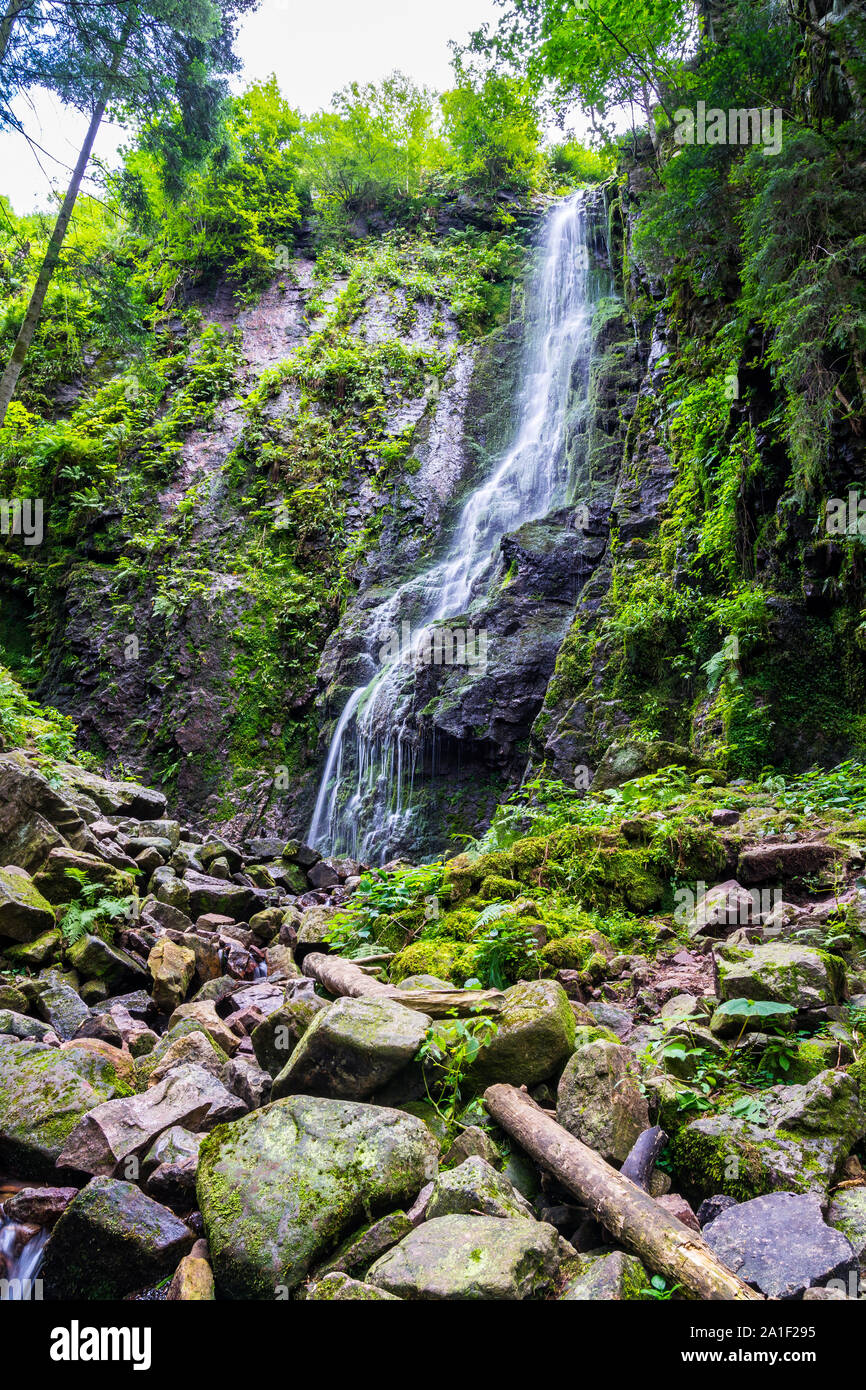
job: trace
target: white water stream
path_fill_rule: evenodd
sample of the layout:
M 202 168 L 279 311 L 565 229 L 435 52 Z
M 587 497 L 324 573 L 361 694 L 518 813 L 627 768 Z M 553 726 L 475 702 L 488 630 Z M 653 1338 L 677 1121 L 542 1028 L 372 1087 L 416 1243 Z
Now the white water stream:
M 592 306 L 588 282 L 589 261 L 583 195 L 578 194 L 557 205 L 545 219 L 538 268 L 526 296 L 527 333 L 514 443 L 464 503 L 444 558 L 419 577 L 412 577 L 370 615 L 369 639 L 374 652 L 393 644 L 409 613 L 412 617 L 410 643 L 402 642 L 399 656 L 388 656 L 368 684 L 352 691 L 333 733 L 307 838 L 309 844 L 326 854 L 349 854 L 370 863 L 384 863 L 411 819 L 418 744 L 407 718 L 412 711 L 413 663 L 431 643 L 431 628 L 447 619 L 467 627 L 466 609 L 492 575 L 502 536 L 566 503 L 568 486 L 566 431 L 576 389 L 587 391 Z

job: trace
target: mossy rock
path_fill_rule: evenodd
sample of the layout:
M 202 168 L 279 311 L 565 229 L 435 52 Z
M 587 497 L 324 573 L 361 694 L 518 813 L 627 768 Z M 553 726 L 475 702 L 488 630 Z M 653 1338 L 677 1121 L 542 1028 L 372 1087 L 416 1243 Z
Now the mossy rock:
M 508 901 L 518 898 L 522 892 L 522 885 L 514 880 L 491 874 L 482 880 L 478 894 L 483 902 L 490 902 L 502 900 Z
M 46 1248 L 42 1275 L 50 1298 L 116 1300 L 172 1274 L 196 1240 L 192 1231 L 172 1212 L 140 1191 L 134 1183 L 97 1176 L 75 1197 L 59 1219 Z
M 406 977 L 421 974 L 429 974 L 452 980 L 459 987 L 476 973 L 476 949 L 464 942 L 437 936 L 433 939 L 416 941 L 403 949 L 391 962 L 390 976 L 393 983 L 398 984 Z
M 496 1016 L 497 1030 L 467 1070 L 466 1085 L 478 1093 L 495 1082 L 533 1086 L 558 1074 L 574 1050 L 575 1036 L 575 1019 L 565 992 L 557 982 L 549 980 L 523 981 L 505 991 L 504 1009 Z
M 298 1287 L 311 1269 L 359 1225 L 381 1213 L 411 1205 L 422 1186 L 436 1175 L 436 1144 L 426 1126 L 415 1117 L 384 1107 L 299 1095 L 273 1103 L 207 1135 L 201 1146 L 197 1188 L 218 1289 L 224 1298 L 271 1300 Z
M 36 1042 L 22 1041 L 0 1046 L 0 1169 L 20 1177 L 56 1180 L 58 1175 L 55 1163 L 69 1136 L 83 1115 L 103 1102 L 129 1096 L 134 1092 L 119 1079 L 108 1061 L 96 1053 L 75 1048 L 62 1051 Z

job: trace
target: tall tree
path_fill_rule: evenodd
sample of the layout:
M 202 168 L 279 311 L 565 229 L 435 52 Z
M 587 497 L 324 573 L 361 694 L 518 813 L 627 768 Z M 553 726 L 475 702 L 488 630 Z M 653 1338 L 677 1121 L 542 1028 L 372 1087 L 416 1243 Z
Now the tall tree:
M 222 74 L 238 66 L 232 50 L 235 17 L 256 0 L 109 0 L 99 5 L 73 0 L 60 16 L 41 14 L 43 26 L 30 29 L 29 70 L 38 74 L 47 26 L 57 21 L 61 42 L 50 69 L 45 69 L 49 85 L 90 113 L 87 131 L 9 360 L 0 380 L 0 420 L 2 424 L 37 328 L 48 287 L 54 273 L 99 128 L 107 108 L 123 119 L 148 121 L 152 130 L 154 115 L 162 109 L 180 108 L 181 120 L 170 125 L 175 141 L 187 142 L 200 152 L 215 132 L 219 106 L 225 91 Z M 13 88 L 26 64 L 12 79 Z

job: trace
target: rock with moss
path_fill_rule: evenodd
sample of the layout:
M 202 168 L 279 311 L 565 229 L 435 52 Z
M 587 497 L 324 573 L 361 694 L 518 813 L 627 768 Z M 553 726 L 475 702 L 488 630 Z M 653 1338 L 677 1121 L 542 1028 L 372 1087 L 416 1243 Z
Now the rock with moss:
M 827 1212 L 827 1223 L 846 1236 L 853 1248 L 862 1267 L 866 1262 L 866 1187 L 860 1186 L 846 1189 L 837 1189 Z
M 52 928 L 55 922 L 54 909 L 24 869 L 14 866 L 0 867 L 0 940 L 24 942 L 30 942 Z
M 316 995 L 311 993 L 287 999 L 283 1005 L 270 1014 L 252 1031 L 252 1042 L 257 1062 L 275 1078 L 284 1067 L 317 1014 L 329 1007 L 328 1002 Z
M 197 1188 L 219 1292 L 225 1298 L 272 1300 L 281 1289 L 292 1291 L 307 1277 L 308 1271 L 364 1221 L 390 1210 L 407 1208 L 436 1172 L 436 1146 L 426 1127 L 417 1119 L 396 1110 L 345 1101 L 299 1096 L 274 1102 L 229 1126 L 220 1126 L 202 1143 Z
M 34 1010 L 53 1030 L 61 1040 L 70 1040 L 89 1017 L 89 1009 L 69 982 L 68 978 L 58 970 L 48 969 L 41 972 L 37 980 L 29 983 L 34 995 Z
M 134 883 L 131 874 L 115 868 L 105 860 L 93 854 L 64 847 L 51 850 L 46 863 L 33 878 L 34 886 L 53 904 L 65 904 L 82 898 L 82 882 L 100 886 L 106 895 L 125 896 L 132 894 Z
M 148 965 L 153 981 L 153 997 L 159 1011 L 169 1014 L 183 1002 L 195 972 L 196 958 L 194 952 L 166 937 L 161 937 L 149 953 Z
M 622 1251 L 612 1251 L 608 1253 L 582 1256 L 580 1272 L 568 1282 L 559 1297 L 560 1301 L 636 1301 L 647 1297 L 646 1291 L 650 1286 L 650 1276 L 639 1259 Z
M 223 1122 L 238 1118 L 246 1113 L 246 1106 L 215 1077 L 198 1065 L 184 1065 L 176 1068 L 160 1082 L 143 1093 L 105 1102 L 89 1110 L 69 1133 L 58 1160 L 59 1164 L 81 1172 L 107 1176 L 135 1176 L 140 1169 L 141 1161 L 159 1134 L 175 1126 L 181 1126 L 194 1132 L 206 1131 Z
M 30 1040 L 5 1044 L 0 1050 L 0 1170 L 13 1173 L 20 1177 L 57 1178 L 56 1162 L 70 1134 L 85 1114 L 97 1106 L 131 1094 L 104 1057 L 78 1049 L 63 1051 Z
M 7 1035 L 21 1040 L 28 1039 L 42 1041 L 50 1030 L 44 1021 L 10 1009 L 0 1009 L 0 1034 Z
M 476 948 L 467 942 L 445 937 L 437 937 L 432 939 L 414 941 L 398 952 L 391 964 L 391 979 L 401 985 L 404 978 L 431 975 L 441 979 L 452 980 L 456 986 L 461 986 L 476 973 Z
M 341 1099 L 364 1099 L 391 1080 L 412 1061 L 423 1041 L 431 1020 L 427 1015 L 408 1008 L 386 997 L 339 998 L 327 1009 L 317 1013 L 284 1067 L 275 1079 L 272 1093 L 275 1100 L 290 1094 L 319 1094 Z
M 714 948 L 717 996 L 724 1001 L 743 998 L 758 1001 L 769 1001 L 788 1004 L 803 1012 L 816 1010 L 836 1002 L 844 996 L 845 980 L 845 966 L 841 959 L 823 951 L 789 943 L 773 943 L 754 947 L 725 945 Z
M 413 1223 L 403 1210 L 390 1213 L 376 1221 L 367 1224 L 344 1241 L 316 1272 L 316 1277 L 331 1273 L 357 1274 L 367 1269 L 376 1259 L 401 1240 L 413 1229 Z
M 762 1092 L 756 1113 L 750 1117 L 731 1113 L 731 1108 L 695 1120 L 679 1130 L 672 1142 L 672 1158 L 682 1191 L 699 1199 L 721 1192 L 742 1201 L 774 1191 L 814 1192 L 824 1194 L 852 1149 L 866 1136 L 866 1113 L 854 1076 L 843 1071 L 826 1070 L 805 1085 L 776 1086 Z
M 195 1242 L 195 1235 L 175 1214 L 140 1191 L 134 1183 L 95 1176 L 70 1203 L 55 1226 L 45 1250 L 45 1259 L 41 1272 L 49 1297 L 56 1299 L 120 1299 L 171 1274 Z
M 66 960 L 83 979 L 96 979 L 104 981 L 111 993 L 146 986 L 149 981 L 148 971 L 139 959 L 129 953 L 95 935 L 85 934 L 66 949 Z
M 529 1203 L 514 1187 L 508 1178 L 478 1156 L 470 1156 L 454 1168 L 440 1174 L 436 1180 L 427 1211 L 427 1219 L 458 1214 L 478 1214 L 494 1217 L 521 1217 L 534 1219 L 534 1213 Z
M 647 1101 L 639 1086 L 633 1053 L 622 1044 L 599 1040 L 581 1048 L 570 1058 L 560 1080 L 557 1093 L 557 1119 L 562 1126 L 610 1162 L 622 1163 L 641 1133 L 650 1126 Z
M 157 1085 L 177 1068 L 187 1065 L 199 1066 L 213 1076 L 221 1078 L 225 1067 L 229 1060 L 228 1055 L 220 1049 L 204 1031 L 195 1028 L 182 1035 L 169 1038 L 169 1045 L 149 1070 L 146 1081 L 147 1089 Z
M 11 967 L 31 971 L 38 971 L 57 962 L 61 953 L 63 941 L 61 930 L 55 928 L 43 933 L 30 942 L 17 944 L 4 950 L 3 959 Z
M 468 1086 L 479 1092 L 495 1082 L 533 1086 L 558 1074 L 575 1048 L 575 1019 L 565 992 L 557 982 L 549 980 L 525 981 L 505 991 L 503 1008 L 496 1018 L 497 1030 L 468 1069 L 466 1079 Z
M 404 1299 L 458 1300 L 463 1301 L 499 1300 L 514 1301 L 545 1297 L 553 1290 L 560 1263 L 560 1236 L 552 1226 L 521 1217 L 494 1217 L 470 1215 L 449 1215 L 426 1221 L 372 1266 L 367 1276 L 369 1282 Z
M 368 1283 L 354 1279 L 343 1273 L 331 1273 L 323 1276 L 308 1286 L 304 1296 L 307 1301 L 400 1301 L 396 1296 Z
M 161 1066 L 166 1057 L 172 1058 L 176 1064 L 181 1053 L 178 1044 L 192 1035 L 204 1036 L 210 1048 L 209 1062 L 206 1069 L 217 1075 L 229 1057 L 213 1040 L 195 1019 L 187 1019 L 180 1022 L 172 1029 L 154 1041 L 150 1048 L 136 1056 L 135 1067 L 137 1089 L 145 1090 L 149 1085 L 152 1074 Z M 207 1053 L 197 1044 L 195 1051 L 199 1062 Z M 187 1061 L 193 1053 L 185 1053 Z

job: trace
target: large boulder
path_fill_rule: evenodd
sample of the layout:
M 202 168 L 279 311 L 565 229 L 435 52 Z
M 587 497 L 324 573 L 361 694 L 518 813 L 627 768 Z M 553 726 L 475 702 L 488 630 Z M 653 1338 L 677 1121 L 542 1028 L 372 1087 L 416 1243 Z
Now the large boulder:
M 219 1291 L 225 1298 L 273 1299 L 278 1291 L 295 1289 L 315 1264 L 364 1221 L 414 1201 L 421 1187 L 436 1174 L 436 1145 L 430 1133 L 419 1120 L 395 1110 L 337 1100 L 299 1096 L 272 1103 L 229 1126 L 219 1126 L 202 1142 L 197 1189 Z
M 551 980 L 537 980 L 520 983 L 505 991 L 503 1008 L 497 1017 L 497 1030 L 467 1070 L 467 1085 L 479 1092 L 495 1082 L 532 1086 L 557 1074 L 573 1051 L 575 1043 L 575 1018 L 568 999 L 561 985 Z
M 41 1274 L 50 1298 L 115 1300 L 170 1275 L 195 1242 L 194 1233 L 173 1213 L 141 1192 L 133 1183 L 97 1176 L 76 1196 L 59 1219 L 48 1242 Z
M 566 1286 L 560 1296 L 560 1301 L 633 1301 L 646 1297 L 645 1291 L 650 1287 L 650 1277 L 639 1259 L 622 1251 L 613 1251 L 596 1256 L 583 1257 L 580 1271 Z
M 148 967 L 153 979 L 153 997 L 158 1010 L 171 1014 L 184 1000 L 195 971 L 196 958 L 194 952 L 166 937 L 161 937 L 148 955 Z
M 543 1297 L 552 1291 L 560 1261 L 559 1234 L 552 1226 L 523 1218 L 506 1218 L 470 1215 L 449 1215 L 425 1222 L 374 1264 L 367 1274 L 368 1282 L 404 1299 L 459 1300 L 501 1300 L 516 1301 Z
M 820 1199 L 815 1195 L 778 1192 L 756 1198 L 726 1211 L 703 1228 L 703 1238 L 723 1263 L 768 1298 L 789 1300 L 801 1297 L 806 1288 L 826 1285 L 832 1280 L 841 1280 L 846 1286 L 853 1275 L 856 1296 L 859 1267 L 857 1254 L 844 1234 L 824 1223 Z
M 54 927 L 55 917 L 51 904 L 38 890 L 28 874 L 21 868 L 14 866 L 0 867 L 0 939 L 22 942 L 31 942 Z
M 311 993 L 287 999 L 283 1005 L 272 1012 L 254 1029 L 251 1037 L 255 1055 L 260 1065 L 275 1077 L 282 1071 L 303 1036 L 318 1013 L 331 1006 L 318 996 Z
M 99 884 L 108 895 L 121 896 L 132 894 L 134 882 L 130 874 L 115 868 L 103 859 L 93 854 L 64 847 L 50 850 L 47 861 L 34 877 L 34 885 L 52 903 L 65 904 L 82 897 L 82 885 L 77 875 L 81 873 L 89 884 Z
M 492 1217 L 519 1217 L 534 1219 L 534 1213 L 529 1203 L 514 1187 L 509 1178 L 495 1169 L 481 1157 L 470 1156 L 457 1166 L 439 1175 L 435 1182 L 426 1213 L 426 1219 L 459 1214 L 479 1214 Z
M 222 913 L 239 921 L 246 921 L 266 904 L 262 892 L 188 869 L 184 872 L 183 882 L 189 894 L 190 915 L 194 920 L 205 913 Z
M 341 1099 L 363 1100 L 389 1081 L 411 1062 L 423 1041 L 431 1019 L 388 998 L 339 998 L 328 1008 L 317 1013 L 274 1083 L 272 1093 L 274 1099 L 299 1093 L 326 1095 Z
M 647 1101 L 638 1084 L 634 1055 L 630 1049 L 620 1044 L 599 1040 L 578 1049 L 569 1060 L 560 1079 L 557 1094 L 557 1119 L 562 1126 L 610 1162 L 622 1163 L 641 1133 L 650 1127 Z
M 36 1012 L 53 1030 L 62 1041 L 71 1039 L 90 1015 L 89 1008 L 59 971 L 49 969 L 42 972 L 36 981 L 29 982 L 34 995 L 34 1007 Z
M 55 1165 L 69 1135 L 83 1116 L 93 1108 L 130 1094 L 129 1088 L 120 1081 L 112 1067 L 103 1057 L 78 1049 L 63 1051 L 34 1042 L 22 1041 L 0 1046 L 0 1169 L 20 1177 L 44 1178 L 57 1176 Z
M 769 1001 L 788 1004 L 803 1012 L 810 1012 L 836 1002 L 844 996 L 845 968 L 842 960 L 826 952 L 805 946 L 781 942 L 752 947 L 725 945 L 713 949 L 718 999 L 725 1001 L 743 998 L 756 1001 Z
M 759 1116 L 750 1118 L 726 1110 L 694 1120 L 677 1132 L 672 1145 L 672 1154 L 681 1189 L 700 1199 L 721 1193 L 743 1200 L 775 1191 L 814 1192 L 823 1195 L 845 1159 L 866 1134 L 866 1115 L 855 1078 L 844 1071 L 826 1070 L 804 1085 L 776 1086 L 762 1092 Z
M 145 986 L 149 983 L 148 972 L 142 962 L 128 952 L 94 935 L 85 934 L 67 948 L 65 957 L 69 965 L 73 967 L 82 978 L 103 980 L 111 992 Z
M 71 1169 L 96 1175 L 138 1177 L 142 1159 L 159 1134 L 176 1125 L 194 1131 L 205 1131 L 222 1122 L 234 1119 L 246 1113 L 246 1106 L 216 1078 L 199 1066 L 187 1065 L 174 1070 L 158 1084 L 143 1093 L 104 1103 L 88 1111 L 70 1133 L 58 1161 Z
M 50 851 L 68 844 L 80 848 L 84 844 L 85 824 L 76 806 L 51 785 L 46 777 L 28 762 L 26 755 L 19 751 L 12 751 L 0 756 L 0 865 L 15 865 L 34 873 L 46 860 Z

